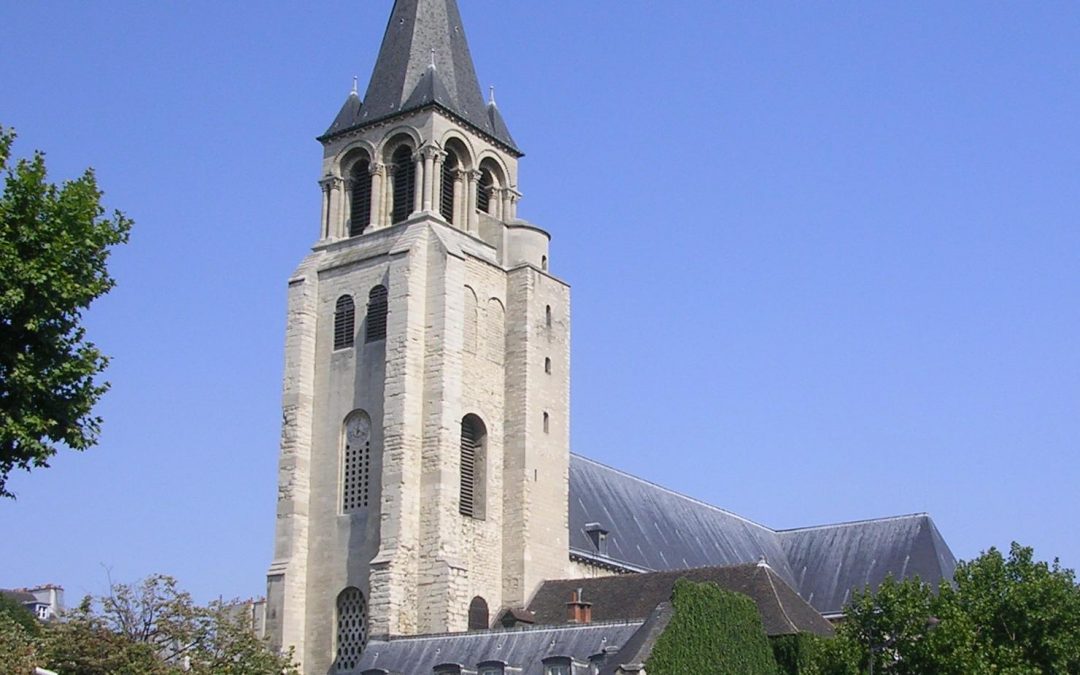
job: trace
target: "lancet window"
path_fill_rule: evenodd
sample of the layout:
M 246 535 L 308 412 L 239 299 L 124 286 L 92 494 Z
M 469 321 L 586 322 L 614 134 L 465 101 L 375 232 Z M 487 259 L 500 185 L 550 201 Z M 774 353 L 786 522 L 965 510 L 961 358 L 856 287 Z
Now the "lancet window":
M 455 184 L 456 176 L 459 166 L 459 160 L 457 154 L 452 150 L 448 150 L 441 169 L 440 212 L 447 222 L 453 223 L 455 214 Z
M 385 286 L 379 285 L 370 290 L 366 317 L 365 342 L 370 343 L 385 340 L 387 332 L 388 300 L 388 292 Z
M 461 457 L 460 480 L 460 499 L 459 510 L 461 514 L 472 518 L 481 519 L 485 518 L 486 427 L 480 418 L 472 414 L 464 416 L 461 425 L 461 436 L 460 441 Z
M 406 220 L 413 210 L 416 185 L 416 170 L 415 163 L 412 158 L 412 152 L 409 146 L 401 145 L 393 154 L 392 159 L 394 167 L 393 174 L 393 197 L 392 222 L 397 223 Z
M 355 306 L 352 296 L 344 295 L 337 299 L 335 307 L 334 322 L 334 350 L 346 349 L 353 346 L 355 337 Z
M 351 184 L 350 195 L 349 236 L 357 236 L 363 233 L 370 223 L 372 192 L 372 181 L 369 169 L 369 160 L 366 153 L 354 163 L 350 173 Z

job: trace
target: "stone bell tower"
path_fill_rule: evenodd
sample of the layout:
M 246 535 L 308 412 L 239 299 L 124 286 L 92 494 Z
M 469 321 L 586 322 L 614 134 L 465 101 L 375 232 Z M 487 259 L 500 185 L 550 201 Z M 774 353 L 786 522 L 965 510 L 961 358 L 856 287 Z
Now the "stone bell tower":
M 569 287 L 549 273 L 548 233 L 517 218 L 519 152 L 497 107 L 482 97 L 455 0 L 396 0 L 364 100 L 354 90 L 324 136 L 320 237 L 289 281 L 275 557 L 268 574 L 267 630 L 276 645 L 295 648 L 305 673 L 349 672 L 369 635 L 407 635 L 487 627 L 501 607 L 522 606 L 541 580 L 568 576 Z

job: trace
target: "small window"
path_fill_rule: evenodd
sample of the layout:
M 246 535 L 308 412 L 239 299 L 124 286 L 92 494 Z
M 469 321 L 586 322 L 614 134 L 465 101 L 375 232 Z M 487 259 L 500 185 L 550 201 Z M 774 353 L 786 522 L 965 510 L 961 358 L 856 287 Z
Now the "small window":
M 490 621 L 488 603 L 481 597 L 477 596 L 470 603 L 468 614 L 468 630 L 485 630 L 489 628 Z
M 336 651 L 334 665 L 335 671 L 341 673 L 354 670 L 357 666 L 367 638 L 367 623 L 366 604 L 363 594 L 358 588 L 350 587 L 342 591 L 337 598 L 337 618 Z
M 550 429 L 550 417 L 548 413 L 544 411 L 543 416 L 543 429 L 544 433 L 549 433 Z
M 546 327 L 551 328 L 552 326 L 552 309 L 550 305 L 547 305 L 545 309 L 545 319 Z
M 388 295 L 387 289 L 380 285 L 374 287 L 369 294 L 366 323 L 365 341 L 369 343 L 385 339 L 387 331 Z
M 392 223 L 398 223 L 407 219 L 413 210 L 415 194 L 416 171 L 410 147 L 402 144 L 394 153 L 392 159 L 394 165 L 393 176 L 393 190 Z
M 355 306 L 352 297 L 346 295 L 338 298 L 335 308 L 334 323 L 334 350 L 346 349 L 354 346 L 355 334 Z
M 552 374 L 552 363 L 550 358 L 545 358 L 544 365 L 544 370 L 546 374 Z
M 544 271 L 548 271 L 548 260 L 547 256 L 542 256 L 541 265 L 541 269 Z

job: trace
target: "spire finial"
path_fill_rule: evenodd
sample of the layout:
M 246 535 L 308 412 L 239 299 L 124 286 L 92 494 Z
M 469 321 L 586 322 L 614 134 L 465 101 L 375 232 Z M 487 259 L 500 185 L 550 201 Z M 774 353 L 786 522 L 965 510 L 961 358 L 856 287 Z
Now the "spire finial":
M 354 75 L 353 78 L 351 94 L 358 95 L 358 76 Z
M 430 66 L 435 69 L 436 66 L 436 49 L 431 47 L 430 52 Z
M 495 105 L 495 85 L 490 85 L 489 90 L 489 104 Z

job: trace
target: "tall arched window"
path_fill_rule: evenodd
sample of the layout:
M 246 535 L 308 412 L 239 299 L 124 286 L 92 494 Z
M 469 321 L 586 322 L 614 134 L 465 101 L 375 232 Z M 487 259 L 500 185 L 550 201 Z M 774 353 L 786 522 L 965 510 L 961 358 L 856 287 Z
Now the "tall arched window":
M 336 672 L 346 672 L 354 670 L 357 666 L 367 638 L 367 613 L 366 602 L 362 592 L 358 588 L 350 587 L 342 591 L 337 598 L 337 634 L 334 667 Z
M 490 213 L 491 199 L 494 186 L 494 177 L 490 170 L 486 169 L 482 170 L 480 179 L 477 186 L 477 207 L 479 211 L 486 213 Z
M 447 222 L 453 223 L 455 208 L 455 175 L 458 169 L 459 161 L 456 153 L 452 150 L 448 150 L 442 166 L 441 177 L 440 212 Z
M 353 346 L 355 337 L 355 305 L 351 296 L 343 295 L 337 299 L 335 307 L 334 322 L 334 350 L 346 349 Z
M 471 601 L 468 612 L 468 630 L 486 630 L 489 626 L 489 610 L 487 602 L 481 597 L 477 596 Z
M 501 302 L 496 298 L 490 298 L 486 305 L 484 315 L 484 354 L 486 358 L 493 362 L 500 364 L 504 362 L 506 336 L 505 331 L 505 311 Z
M 405 221 L 412 212 L 415 193 L 415 164 L 412 158 L 412 152 L 410 146 L 402 145 L 393 153 L 392 160 L 394 167 L 393 206 L 392 215 L 392 223 Z
M 384 286 L 378 285 L 370 290 L 366 317 L 365 342 L 370 343 L 385 339 L 387 330 L 388 300 L 388 291 Z
M 461 514 L 472 518 L 481 519 L 485 518 L 486 496 L 486 428 L 482 420 L 474 414 L 464 416 L 461 425 L 461 437 L 460 442 L 461 456 L 460 479 L 460 499 L 459 510 Z
M 369 160 L 366 153 L 355 162 L 350 172 L 351 183 L 349 225 L 349 237 L 356 236 L 363 233 L 370 223 L 372 190 L 372 180 L 369 170 Z
M 342 474 L 342 509 L 345 514 L 365 508 L 369 505 L 370 470 L 371 454 L 371 419 L 363 410 L 356 410 L 346 418 L 344 428 Z

